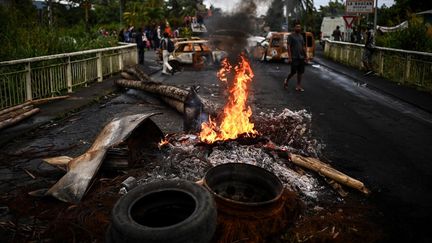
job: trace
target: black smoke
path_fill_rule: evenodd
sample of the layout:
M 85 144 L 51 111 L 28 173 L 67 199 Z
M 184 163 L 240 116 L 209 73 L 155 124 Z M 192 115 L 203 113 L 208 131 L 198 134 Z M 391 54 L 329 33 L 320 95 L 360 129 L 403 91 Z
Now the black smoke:
M 256 26 L 257 4 L 261 2 L 265 2 L 265 0 L 243 0 L 238 3 L 236 7 L 229 12 L 225 12 L 220 15 L 212 17 L 205 23 L 208 30 L 209 38 L 211 43 L 218 48 L 228 52 L 231 60 L 238 57 L 239 54 L 245 50 L 247 43 L 247 38 L 255 34 L 256 30 Z

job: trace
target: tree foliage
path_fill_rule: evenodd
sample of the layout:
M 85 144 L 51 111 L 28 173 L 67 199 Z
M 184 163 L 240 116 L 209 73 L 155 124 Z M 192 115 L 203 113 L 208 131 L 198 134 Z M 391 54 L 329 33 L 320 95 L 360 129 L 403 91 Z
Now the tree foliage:
M 377 36 L 376 43 L 378 46 L 382 46 L 399 49 L 418 51 L 427 52 L 432 52 L 432 38 L 427 34 L 430 29 L 423 23 L 422 19 L 418 17 L 412 16 L 409 22 L 409 27 L 406 29 L 390 33 L 387 33 Z

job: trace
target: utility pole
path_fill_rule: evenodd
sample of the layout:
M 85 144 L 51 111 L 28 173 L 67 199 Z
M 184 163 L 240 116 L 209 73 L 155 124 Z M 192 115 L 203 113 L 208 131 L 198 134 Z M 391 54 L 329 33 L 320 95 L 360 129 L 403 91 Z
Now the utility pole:
M 49 0 L 48 3 L 48 24 L 49 28 L 52 28 L 53 22 L 53 11 L 52 0 Z
M 375 1 L 374 17 L 374 36 L 376 36 L 377 24 L 377 20 L 378 4 L 378 0 Z
M 122 29 L 123 25 L 123 14 L 125 5 L 124 1 L 126 0 L 122 0 L 118 1 L 120 2 L 120 9 L 119 7 L 120 13 L 119 13 L 120 15 L 120 25 Z

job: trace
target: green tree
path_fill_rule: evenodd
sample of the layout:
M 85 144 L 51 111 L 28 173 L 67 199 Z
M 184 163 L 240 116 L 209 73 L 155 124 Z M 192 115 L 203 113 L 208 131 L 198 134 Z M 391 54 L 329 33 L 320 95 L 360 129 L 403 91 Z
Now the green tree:
M 413 16 L 409 21 L 409 27 L 406 29 L 390 33 L 386 33 L 382 35 L 377 36 L 376 44 L 379 46 L 389 47 L 399 49 L 419 51 L 426 52 L 432 52 L 432 38 L 429 37 L 427 33 L 428 30 L 420 18 Z
M 340 2 L 337 0 L 335 2 L 331 1 L 325 6 L 320 6 L 319 11 L 322 15 L 323 17 L 340 16 L 344 15 L 345 11 L 345 6 L 343 2 L 342 1 Z

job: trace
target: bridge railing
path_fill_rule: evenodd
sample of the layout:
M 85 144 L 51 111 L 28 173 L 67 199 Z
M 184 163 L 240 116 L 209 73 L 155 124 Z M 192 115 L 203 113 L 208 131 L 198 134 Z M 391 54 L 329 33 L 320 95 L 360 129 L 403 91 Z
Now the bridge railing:
M 101 82 L 103 78 L 118 72 L 125 66 L 137 64 L 137 51 L 136 44 L 122 44 L 121 46 L 89 50 L 77 52 L 45 56 L 15 60 L 0 62 L 0 109 L 20 104 L 26 101 L 41 98 L 58 96 L 66 92 L 70 93 L 78 87 L 85 86 L 93 82 Z
M 373 53 L 372 58 L 374 69 L 379 75 L 393 81 L 403 85 L 415 86 L 423 90 L 432 91 L 432 53 L 409 51 L 397 49 L 380 47 L 377 47 Z M 326 41 L 324 50 L 325 56 L 333 60 L 359 69 L 363 69 L 362 61 L 361 61 L 364 49 L 364 45 L 346 42 Z

